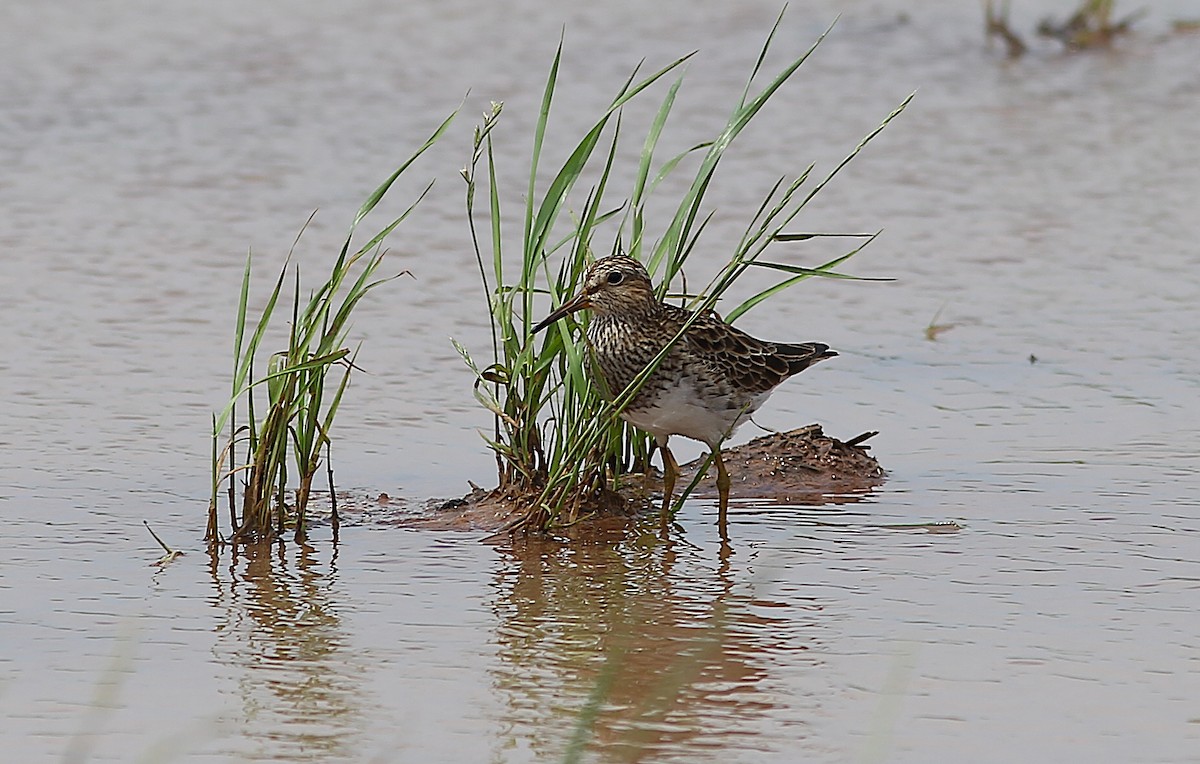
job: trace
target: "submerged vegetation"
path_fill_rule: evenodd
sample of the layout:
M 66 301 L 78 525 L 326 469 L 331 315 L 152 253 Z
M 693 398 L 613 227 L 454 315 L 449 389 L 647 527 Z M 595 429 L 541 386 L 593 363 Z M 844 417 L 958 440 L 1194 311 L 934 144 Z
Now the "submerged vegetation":
M 784 289 L 812 276 L 852 278 L 833 271 L 878 234 L 793 233 L 785 230 L 822 188 L 907 105 L 911 95 L 827 174 L 814 181 L 812 164 L 790 177 L 780 177 L 767 192 L 726 264 L 699 291 L 689 291 L 683 269 L 714 213 L 703 204 L 721 160 L 740 133 L 816 48 L 824 37 L 761 85 L 761 73 L 778 26 L 777 21 L 752 67 L 748 81 L 727 122 L 712 139 L 663 159 L 657 150 L 684 78 L 680 71 L 687 55 L 644 77 L 635 69 L 557 170 L 544 174 L 543 154 L 563 50 L 561 42 L 549 71 L 536 124 L 524 198 L 519 258 L 511 256 L 502 233 L 501 190 L 493 138 L 503 107 L 495 103 L 475 131 L 472 158 L 463 171 L 468 219 L 491 319 L 492 362 L 483 367 L 462 345 L 455 345 L 476 375 L 475 395 L 495 415 L 494 429 L 488 440 L 498 462 L 498 495 L 515 499 L 528 509 L 510 527 L 542 527 L 575 522 L 586 509 L 601 503 L 616 477 L 648 470 L 653 440 L 622 421 L 618 415 L 669 350 L 669 345 L 626 390 L 602 390 L 587 372 L 587 343 L 578 341 L 583 319 L 573 317 L 536 336 L 533 331 L 541 315 L 575 295 L 588 264 L 600 254 L 622 253 L 642 261 L 655 280 L 658 299 L 678 298 L 684 306 L 697 312 L 710 309 L 750 267 L 778 273 L 776 282 L 724 314 L 729 323 Z M 811 268 L 762 259 L 772 243 L 804 241 L 823 236 L 849 236 L 862 240 L 845 254 Z M 644 98 L 657 87 L 660 93 L 657 111 L 631 151 L 625 150 L 622 111 L 634 98 Z M 689 167 L 695 168 L 682 197 L 665 205 L 659 198 L 653 208 L 674 210 L 656 220 L 648 204 L 665 179 Z M 617 203 L 610 201 L 610 182 L 620 175 L 618 168 L 632 170 L 633 186 Z M 575 188 L 585 176 L 590 183 L 581 199 Z
M 331 441 L 329 433 L 353 369 L 356 351 L 346 345 L 352 311 L 368 292 L 401 274 L 376 278 L 385 255 L 383 241 L 412 211 L 426 193 L 363 244 L 352 249 L 357 228 L 411 164 L 443 135 L 453 118 L 452 114 L 436 129 L 429 139 L 368 197 L 358 213 L 325 281 L 304 299 L 298 266 L 293 271 L 286 260 L 262 311 L 252 325 L 248 316 L 252 258 L 248 254 L 243 274 L 235 333 L 231 397 L 221 412 L 212 417 L 212 480 L 206 539 L 211 545 L 226 541 L 233 543 L 272 540 L 292 529 L 297 542 L 306 537 L 306 512 L 314 480 L 322 466 L 326 466 L 336 534 L 337 513 L 330 462 Z M 265 373 L 255 377 L 261 342 L 272 324 L 289 272 L 292 276 L 286 349 L 270 354 Z M 227 481 L 230 534 L 223 539 L 219 531 L 218 510 L 220 486 Z M 291 504 L 288 500 L 289 476 L 296 482 Z M 246 454 L 243 462 L 236 461 L 238 452 Z M 245 423 L 239 423 L 239 413 L 244 411 Z

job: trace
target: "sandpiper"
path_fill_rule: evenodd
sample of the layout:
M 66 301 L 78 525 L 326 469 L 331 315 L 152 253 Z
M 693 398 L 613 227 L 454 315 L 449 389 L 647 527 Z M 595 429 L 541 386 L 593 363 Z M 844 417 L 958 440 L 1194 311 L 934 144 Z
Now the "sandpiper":
M 672 434 L 704 442 L 711 450 L 716 464 L 719 499 L 719 525 L 725 538 L 730 480 L 721 456 L 721 443 L 759 407 L 780 383 L 817 362 L 838 355 L 825 344 L 814 342 L 793 344 L 761 341 L 727 324 L 715 312 L 707 311 L 697 316 L 621 414 L 626 421 L 653 435 L 662 454 L 664 475 L 663 518 L 666 523 L 679 467 L 667 444 Z M 627 256 L 615 255 L 597 260 L 586 273 L 581 291 L 535 326 L 535 333 L 576 310 L 589 309 L 593 316 L 586 332 L 593 356 L 592 372 L 599 371 L 608 390 L 617 396 L 640 374 L 695 314 L 691 311 L 658 301 L 648 273 L 641 263 Z

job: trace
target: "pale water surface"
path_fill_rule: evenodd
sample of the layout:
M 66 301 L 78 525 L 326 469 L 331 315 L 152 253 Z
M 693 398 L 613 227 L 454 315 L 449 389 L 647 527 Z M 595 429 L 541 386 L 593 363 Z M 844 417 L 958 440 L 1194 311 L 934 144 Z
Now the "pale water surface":
M 239 271 L 248 246 L 273 271 L 310 211 L 320 210 L 297 255 L 314 277 L 336 248 L 357 205 L 471 90 L 459 122 L 389 203 L 397 211 L 434 175 L 440 180 L 424 206 L 393 238 L 393 266 L 416 274 L 375 293 L 356 318 L 363 368 L 340 415 L 335 469 L 343 489 L 419 501 L 490 481 L 494 465 L 475 430 L 490 426 L 448 337 L 482 351 L 488 340 L 460 198 L 472 123 L 492 99 L 507 102 L 501 137 L 516 212 L 531 120 L 559 33 L 566 26 L 566 53 L 550 151 L 558 159 L 641 58 L 654 68 L 696 48 L 668 142 L 681 148 L 718 130 L 779 7 L 775 2 L 564 3 L 216 2 L 12 2 L 0 7 L 0 400 L 0 512 L 0 740 L 5 761 L 543 762 L 564 760 L 574 740 L 588 742 L 584 762 L 1192 762 L 1200 760 L 1200 464 L 1196 407 L 1200 375 L 1200 36 L 1169 33 L 1172 19 L 1200 17 L 1197 2 L 1159 2 L 1116 52 L 1067 56 L 1046 45 L 1016 63 L 983 45 L 978 3 L 816 2 L 793 4 L 779 36 L 780 55 L 800 53 L 841 13 L 833 34 L 741 140 L 718 176 L 717 214 L 692 270 L 716 269 L 774 179 L 815 162 L 823 174 L 913 89 L 915 102 L 797 221 L 797 230 L 885 230 L 846 270 L 898 278 L 893 284 L 810 282 L 746 316 L 742 326 L 766 337 L 827 341 L 842 355 L 783 387 L 757 419 L 781 430 L 817 421 L 842 438 L 878 428 L 874 449 L 892 479 L 860 502 L 819 508 L 736 504 L 732 556 L 719 555 L 711 503 L 691 502 L 671 543 L 640 535 L 582 543 L 478 541 L 478 534 L 400 530 L 384 510 L 330 538 L 211 564 L 202 547 L 210 412 L 223 402 Z M 187 555 L 161 572 L 143 518 Z M 1070 2 L 1015 2 L 1021 29 Z M 812 265 L 840 244 L 783 247 L 779 257 Z M 961 533 L 931 533 L 894 526 L 953 520 Z M 930 343 L 923 332 L 937 313 L 952 328 Z

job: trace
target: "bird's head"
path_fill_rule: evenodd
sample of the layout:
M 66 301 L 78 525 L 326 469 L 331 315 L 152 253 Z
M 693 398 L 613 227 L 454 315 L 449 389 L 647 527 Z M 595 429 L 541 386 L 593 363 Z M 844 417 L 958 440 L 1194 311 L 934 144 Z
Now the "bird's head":
M 588 309 L 598 316 L 608 315 L 635 314 L 651 312 L 659 305 L 648 273 L 643 265 L 635 259 L 622 255 L 614 255 L 597 260 L 588 270 L 583 280 L 582 288 L 576 296 L 561 305 L 534 328 L 534 333 L 579 310 Z

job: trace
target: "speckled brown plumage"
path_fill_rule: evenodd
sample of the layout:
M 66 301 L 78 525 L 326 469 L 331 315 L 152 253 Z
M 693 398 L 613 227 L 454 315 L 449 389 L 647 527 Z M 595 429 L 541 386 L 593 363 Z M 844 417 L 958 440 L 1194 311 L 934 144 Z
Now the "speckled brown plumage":
M 629 422 L 654 435 L 663 452 L 666 483 L 665 512 L 673 485 L 676 466 L 666 443 L 671 435 L 681 435 L 707 443 L 716 457 L 719 481 L 724 469 L 719 452 L 721 442 L 759 407 L 777 385 L 819 361 L 837 355 L 825 344 L 813 342 L 793 344 L 761 341 L 723 322 L 714 312 L 701 313 L 674 346 L 621 415 Z M 619 395 L 681 330 L 693 312 L 658 301 L 646 269 L 636 260 L 618 255 L 597 260 L 586 273 L 580 293 L 551 314 L 536 329 L 541 329 L 573 311 L 588 308 L 593 315 L 587 333 L 595 368 L 612 395 Z M 728 492 L 722 495 L 721 514 L 723 522 Z
M 654 407 L 656 399 L 676 386 L 692 387 L 691 394 L 726 423 L 716 430 L 690 429 L 681 421 L 673 429 L 669 423 L 645 428 L 656 436 L 677 434 L 703 441 L 710 446 L 715 446 L 760 406 L 770 392 L 782 382 L 820 360 L 837 355 L 821 343 L 788 344 L 760 341 L 722 321 L 709 311 L 695 320 L 626 409 L 628 418 L 636 418 L 638 413 Z M 655 313 L 633 319 L 619 315 L 597 315 L 587 330 L 595 361 L 613 394 L 624 390 L 691 318 L 692 312 L 663 303 Z

